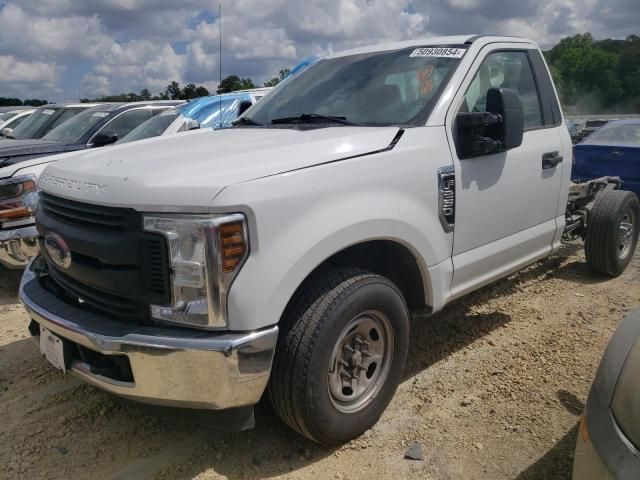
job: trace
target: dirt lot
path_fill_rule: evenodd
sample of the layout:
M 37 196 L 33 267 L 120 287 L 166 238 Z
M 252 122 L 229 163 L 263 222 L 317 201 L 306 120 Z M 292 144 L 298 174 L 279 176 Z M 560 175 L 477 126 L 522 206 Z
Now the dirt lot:
M 589 273 L 580 250 L 569 245 L 558 255 L 456 302 L 435 316 L 415 319 L 408 365 L 400 389 L 379 424 L 361 437 L 337 449 L 324 449 L 290 432 L 276 418 L 265 400 L 258 406 L 255 431 L 225 434 L 150 412 L 145 407 L 119 400 L 57 372 L 47 365 L 26 335 L 27 318 L 16 299 L 19 274 L 0 270 L 0 478 L 56 478 L 255 479 L 262 478 L 397 479 L 569 479 L 578 419 L 602 351 L 625 312 L 640 305 L 640 253 L 623 276 L 611 281 Z M 425 458 L 421 461 L 404 460 L 404 451 L 415 441 L 421 442 Z

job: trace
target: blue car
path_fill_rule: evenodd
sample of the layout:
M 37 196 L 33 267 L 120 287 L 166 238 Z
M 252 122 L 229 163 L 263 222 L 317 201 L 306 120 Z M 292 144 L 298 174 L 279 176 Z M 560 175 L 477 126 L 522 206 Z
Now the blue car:
M 580 143 L 574 146 L 574 163 L 572 171 L 572 180 L 577 181 L 588 180 L 605 176 L 619 176 L 622 181 L 621 189 L 631 191 L 640 196 L 640 118 L 638 119 L 629 119 L 610 122 L 590 135 Z

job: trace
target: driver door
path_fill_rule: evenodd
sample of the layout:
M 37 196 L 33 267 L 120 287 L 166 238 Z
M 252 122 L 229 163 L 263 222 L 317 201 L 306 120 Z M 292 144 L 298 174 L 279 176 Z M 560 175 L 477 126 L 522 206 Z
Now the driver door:
M 456 185 L 456 214 L 452 257 L 454 270 L 451 296 L 456 297 L 518 269 L 550 253 L 558 228 L 557 222 L 563 167 L 543 168 L 543 157 L 554 152 L 561 156 L 563 144 L 559 133 L 560 121 L 543 107 L 531 57 L 539 54 L 537 50 L 524 48 L 521 43 L 506 47 L 488 46 L 481 52 L 452 105 L 447 117 L 447 129 L 450 145 L 456 145 L 455 118 L 458 112 L 486 112 L 487 91 L 490 87 L 514 89 L 522 102 L 524 114 L 524 137 L 520 146 L 504 152 L 463 159 L 453 150 Z

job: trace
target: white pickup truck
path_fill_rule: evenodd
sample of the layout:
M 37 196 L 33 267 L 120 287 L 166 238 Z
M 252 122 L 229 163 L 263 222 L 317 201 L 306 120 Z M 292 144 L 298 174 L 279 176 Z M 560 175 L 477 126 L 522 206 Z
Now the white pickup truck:
M 164 137 L 72 155 L 48 166 L 39 179 L 39 205 L 36 217 L 42 252 L 25 271 L 19 294 L 32 320 L 28 328 L 51 364 L 111 393 L 154 404 L 227 412 L 242 428 L 253 425 L 253 406 L 267 390 L 276 411 L 291 428 L 316 441 L 330 445 L 352 439 L 373 425 L 391 400 L 403 373 L 410 338 L 410 311 L 438 311 L 454 299 L 557 251 L 563 238 L 585 238 L 587 259 L 594 271 L 611 276 L 620 275 L 632 257 L 638 238 L 639 207 L 636 195 L 618 190 L 616 179 L 602 179 L 579 185 L 570 184 L 572 147 L 548 70 L 537 44 L 524 38 L 479 36 L 445 37 L 363 47 L 326 56 L 248 110 L 233 128 L 208 135 Z

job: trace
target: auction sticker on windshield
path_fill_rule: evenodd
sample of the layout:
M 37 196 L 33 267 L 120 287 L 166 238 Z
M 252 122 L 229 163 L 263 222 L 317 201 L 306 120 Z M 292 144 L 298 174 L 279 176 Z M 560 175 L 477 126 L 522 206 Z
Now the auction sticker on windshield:
M 109 113 L 107 112 L 99 111 L 101 112 L 96 112 L 91 116 L 103 118 L 109 115 Z
M 46 115 L 51 115 L 56 112 L 55 111 L 51 109 L 46 109 L 42 110 L 42 113 Z
M 457 58 L 461 58 L 467 50 L 462 48 L 438 47 L 425 47 L 423 48 L 416 48 L 410 55 L 410 57 L 436 57 Z

